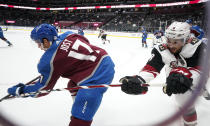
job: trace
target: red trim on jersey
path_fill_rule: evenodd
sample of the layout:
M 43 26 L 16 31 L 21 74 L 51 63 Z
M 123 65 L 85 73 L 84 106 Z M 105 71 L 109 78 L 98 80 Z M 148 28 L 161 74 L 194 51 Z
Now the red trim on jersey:
M 159 73 L 155 68 L 147 64 L 146 67 L 145 65 L 141 71 L 148 72 L 154 75 L 155 78 L 157 75 L 157 73 Z
M 191 115 L 184 115 L 183 117 L 186 122 L 193 122 L 197 120 L 197 115 L 198 114 L 194 113 Z
M 111 8 L 111 6 L 106 6 L 106 8 Z
M 172 69 L 169 75 L 173 74 L 171 73 L 176 73 L 181 74 L 188 78 L 191 78 L 192 74 L 189 70 L 190 69 L 188 69 L 184 67 L 177 67 L 173 69 Z
M 200 66 L 194 66 L 196 67 L 191 67 L 187 70 L 193 70 L 199 73 L 200 74 L 201 73 L 200 70 Z

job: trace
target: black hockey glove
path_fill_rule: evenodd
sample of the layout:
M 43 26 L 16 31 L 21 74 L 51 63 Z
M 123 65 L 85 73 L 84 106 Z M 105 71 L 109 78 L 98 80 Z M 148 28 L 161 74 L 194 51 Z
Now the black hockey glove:
M 132 94 L 136 95 L 140 94 L 144 94 L 148 91 L 148 87 L 147 87 L 140 85 L 145 83 L 145 80 L 139 76 L 126 76 L 120 79 L 121 84 L 122 82 L 121 89 L 121 90 L 127 94 Z
M 192 83 L 192 78 L 190 78 L 192 75 L 188 69 L 183 67 L 178 67 L 174 69 L 170 72 L 170 73 L 166 80 L 167 85 L 163 87 L 163 92 L 169 96 L 171 96 L 173 94 L 182 94 L 191 89 Z

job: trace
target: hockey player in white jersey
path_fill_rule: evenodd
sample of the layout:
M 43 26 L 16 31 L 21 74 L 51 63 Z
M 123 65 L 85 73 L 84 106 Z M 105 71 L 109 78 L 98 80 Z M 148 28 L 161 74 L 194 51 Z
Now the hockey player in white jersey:
M 200 76 L 200 60 L 204 51 L 205 51 L 206 45 L 196 38 L 190 38 L 190 25 L 185 22 L 174 22 L 167 28 L 166 33 L 167 43 L 158 45 L 155 46 L 152 51 L 152 56 L 143 68 L 138 75 L 132 76 L 126 76 L 120 79 L 121 84 L 122 82 L 121 89 L 122 91 L 128 94 L 144 94 L 148 91 L 148 87 L 144 87 L 140 84 L 148 83 L 156 77 L 164 66 L 166 67 L 166 82 L 167 86 L 163 87 L 163 92 L 169 96 L 174 95 L 179 108 L 181 108 L 191 96 L 193 91 L 199 80 Z M 183 122 L 184 126 L 197 126 L 197 115 L 194 103 L 186 111 L 182 116 L 184 121 Z
M 104 30 L 100 29 L 99 32 L 98 38 L 102 37 L 101 38 L 104 45 L 107 41 L 108 42 L 110 43 L 110 39 L 109 41 L 106 37 L 107 37 L 107 35 Z
M 154 32 L 153 45 L 158 45 L 159 44 L 166 43 L 166 39 L 164 35 L 164 31 L 162 30 L 158 30 Z

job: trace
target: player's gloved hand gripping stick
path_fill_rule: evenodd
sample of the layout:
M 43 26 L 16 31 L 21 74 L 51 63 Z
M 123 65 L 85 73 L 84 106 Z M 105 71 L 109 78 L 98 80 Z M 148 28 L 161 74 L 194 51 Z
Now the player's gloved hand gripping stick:
M 126 76 L 120 79 L 121 84 L 122 82 L 121 89 L 121 90 L 127 94 L 139 95 L 140 94 L 146 94 L 147 90 L 148 92 L 148 86 L 150 85 L 145 85 L 146 82 L 145 81 L 142 77 L 136 75 L 134 76 Z
M 4 100 L 14 98 L 15 96 L 8 94 L 10 95 L 7 95 L 4 97 L 0 99 L 0 102 Z M 39 76 L 26 83 L 27 84 L 25 85 L 30 84 L 39 79 L 40 79 L 41 76 Z M 20 87 L 24 84 L 19 84 L 17 85 L 16 86 L 16 87 Z M 15 86 L 14 85 L 14 87 L 15 87 Z

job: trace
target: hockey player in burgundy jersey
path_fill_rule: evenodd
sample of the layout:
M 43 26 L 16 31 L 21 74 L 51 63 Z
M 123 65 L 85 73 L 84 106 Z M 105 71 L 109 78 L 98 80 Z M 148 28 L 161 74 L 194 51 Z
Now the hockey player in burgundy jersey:
M 147 63 L 140 72 L 139 75 L 133 76 L 127 76 L 120 79 L 120 82 L 123 82 L 121 87 L 122 91 L 128 94 L 144 94 L 148 91 L 148 87 L 142 87 L 141 84 L 150 82 L 153 79 L 160 73 L 161 69 L 165 66 L 166 70 L 166 82 L 167 86 L 163 87 L 163 92 L 169 96 L 174 95 L 179 107 L 181 107 L 191 95 L 199 79 L 200 75 L 200 61 L 202 54 L 205 50 L 205 45 L 199 39 L 195 38 L 190 38 L 190 25 L 185 22 L 174 22 L 167 28 L 166 33 L 167 43 L 158 45 L 152 50 L 152 56 Z M 183 114 L 184 124 L 186 126 L 195 126 L 197 123 L 197 116 L 194 104 Z
M 191 31 L 192 35 L 200 40 L 204 37 L 204 33 L 203 29 L 199 28 L 201 27 L 197 25 L 193 25 L 193 24 L 192 20 L 186 20 L 186 24 L 187 22 L 191 27 Z
M 57 32 L 54 26 L 47 24 L 41 24 L 33 29 L 31 33 L 31 38 L 37 43 L 39 48 L 45 51 L 39 62 L 38 66 L 38 70 L 42 77 L 39 81 L 34 84 L 29 85 L 25 85 L 21 83 L 8 89 L 8 94 L 15 96 L 19 96 L 24 93 L 28 93 L 51 89 L 55 86 L 56 82 L 60 77 L 69 78 L 70 80 L 67 87 L 84 86 L 104 84 L 110 84 L 112 81 L 115 73 L 114 68 L 114 64 L 110 57 L 105 50 L 95 46 L 91 45 L 87 39 L 82 36 L 69 31 L 64 33 L 59 36 L 58 37 Z M 90 126 L 92 122 L 94 116 L 99 107 L 102 100 L 103 94 L 106 92 L 107 88 L 95 88 L 93 89 L 80 89 L 77 91 L 71 92 L 74 101 L 71 113 L 72 113 L 71 120 L 68 126 Z M 31 97 L 39 97 L 47 94 L 40 94 L 38 95 L 31 95 Z

